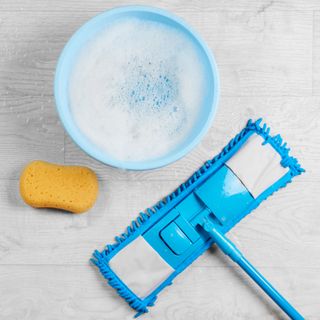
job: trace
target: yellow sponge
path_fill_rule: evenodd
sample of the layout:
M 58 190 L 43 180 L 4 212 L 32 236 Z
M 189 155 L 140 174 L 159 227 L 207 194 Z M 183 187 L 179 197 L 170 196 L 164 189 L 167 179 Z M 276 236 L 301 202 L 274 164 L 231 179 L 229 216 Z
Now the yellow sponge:
M 93 206 L 97 198 L 98 192 L 98 181 L 96 175 L 91 169 L 80 166 L 71 166 L 59 165 L 41 161 L 33 161 L 26 166 L 23 171 L 20 178 L 20 192 L 23 199 L 29 206 L 40 208 L 55 208 L 77 213 L 85 212 Z

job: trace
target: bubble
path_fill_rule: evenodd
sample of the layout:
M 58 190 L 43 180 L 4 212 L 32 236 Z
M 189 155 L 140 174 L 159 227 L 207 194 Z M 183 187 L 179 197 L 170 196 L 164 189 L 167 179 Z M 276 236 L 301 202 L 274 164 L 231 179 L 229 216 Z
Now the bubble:
M 115 158 L 124 161 L 129 160 L 138 161 L 149 160 L 164 156 L 171 152 L 181 144 L 191 132 L 197 120 L 197 116 L 204 94 L 204 71 L 199 58 L 199 53 L 186 35 L 175 29 L 156 22 L 129 18 L 115 23 L 99 33 L 96 37 L 86 44 L 85 49 L 81 52 L 72 72 L 69 90 L 71 110 L 78 127 L 89 140 L 100 149 Z

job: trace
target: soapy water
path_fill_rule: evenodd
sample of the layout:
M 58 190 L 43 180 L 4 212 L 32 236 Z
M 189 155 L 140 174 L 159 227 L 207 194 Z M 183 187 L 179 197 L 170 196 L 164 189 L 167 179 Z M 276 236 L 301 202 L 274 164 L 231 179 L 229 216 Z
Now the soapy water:
M 71 112 L 80 131 L 97 147 L 111 157 L 120 161 L 146 161 L 165 156 L 177 148 L 188 136 L 195 125 L 204 94 L 204 71 L 199 58 L 199 53 L 188 37 L 178 30 L 156 22 L 128 18 L 124 20 L 119 20 L 98 33 L 83 49 L 74 65 L 69 84 L 69 96 Z

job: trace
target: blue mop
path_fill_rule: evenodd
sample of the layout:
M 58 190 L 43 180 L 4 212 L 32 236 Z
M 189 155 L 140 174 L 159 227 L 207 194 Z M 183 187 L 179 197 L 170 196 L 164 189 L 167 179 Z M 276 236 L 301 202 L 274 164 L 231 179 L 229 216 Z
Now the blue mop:
M 229 239 L 224 235 L 235 225 L 270 195 L 291 181 L 293 177 L 304 172 L 296 159 L 289 155 L 289 150 L 280 135 L 271 136 L 269 128 L 259 120 L 255 122 L 249 120 L 246 127 L 215 157 L 208 161 L 185 182 L 171 194 L 151 208 L 140 213 L 139 217 L 128 226 L 126 231 L 116 238 L 116 243 L 107 246 L 102 252 L 95 251 L 92 260 L 110 285 L 138 312 L 136 316 L 149 311 L 148 307 L 153 306 L 158 295 L 164 288 L 172 283 L 173 279 L 211 246 L 215 243 L 221 250 L 240 266 L 291 319 L 299 320 L 304 319 L 298 312 L 250 263 Z

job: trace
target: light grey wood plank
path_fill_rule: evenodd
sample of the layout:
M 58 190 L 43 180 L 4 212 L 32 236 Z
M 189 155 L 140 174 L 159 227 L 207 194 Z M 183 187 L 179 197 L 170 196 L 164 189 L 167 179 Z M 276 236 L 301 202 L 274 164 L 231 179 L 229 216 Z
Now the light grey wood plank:
M 17 19 L 14 14 L 1 14 L 0 33 L 1 42 L 0 55 L 0 135 L 1 145 L 0 160 L 1 164 L 0 171 L 0 178 L 18 178 L 22 168 L 27 162 L 37 159 L 60 162 L 64 162 L 64 133 L 58 119 L 52 94 L 52 85 L 53 75 L 56 59 L 61 49 L 54 46 L 54 40 L 48 44 L 48 40 L 38 38 L 37 30 L 41 30 L 42 26 L 38 24 L 36 28 L 32 28 L 32 24 L 37 24 L 36 18 L 32 22 L 22 15 Z
M 221 80 L 221 94 L 228 96 L 248 96 L 257 95 L 261 96 L 288 95 L 298 96 L 311 94 L 312 82 L 312 12 L 227 12 L 218 13 L 202 11 L 191 14 L 190 19 L 214 52 L 219 68 Z
M 138 212 L 154 204 L 161 198 L 176 187 L 176 181 L 130 181 L 126 182 L 118 181 L 100 182 L 101 188 L 99 199 L 95 207 L 88 214 L 75 215 L 46 210 L 37 210 L 26 206 L 22 201 L 18 193 L 16 180 L 3 181 L 0 187 L 1 220 L 0 231 L 0 264 L 58 264 L 85 265 L 94 249 L 102 249 L 106 243 L 113 243 L 113 237 L 125 231 L 126 226 L 138 216 Z M 320 264 L 320 245 L 318 229 L 320 222 L 320 216 L 316 214 L 320 205 L 320 200 L 316 196 L 320 191 L 319 182 L 307 188 L 304 180 L 299 179 L 281 190 L 265 202 L 254 212 L 240 223 L 230 232 L 230 236 L 236 243 L 257 266 L 268 267 L 292 266 L 309 267 Z M 202 256 L 197 263 L 198 266 L 222 266 L 221 253 L 216 250 L 211 250 Z
M 66 136 L 66 144 L 65 149 L 66 163 L 87 165 L 93 168 L 97 172 L 102 179 L 111 180 L 177 180 L 181 183 L 186 179 L 207 160 L 213 157 L 226 145 L 229 140 L 243 128 L 249 118 L 257 119 L 261 116 L 270 125 L 274 134 L 281 133 L 284 138 L 292 149 L 292 153 L 298 158 L 307 171 L 303 179 L 314 181 L 320 179 L 320 171 L 318 166 L 318 162 L 320 158 L 320 151 L 318 147 L 318 142 L 320 138 L 319 124 L 320 114 L 320 99 L 308 97 L 303 98 L 287 97 L 276 98 L 262 97 L 230 98 L 222 97 L 219 104 L 217 115 L 212 127 L 201 143 L 194 150 L 181 160 L 164 168 L 150 171 L 137 172 L 131 171 L 123 171 L 106 166 L 92 159 L 83 152 Z
M 31 208 L 24 203 L 19 195 L 18 182 L 14 180 L 2 180 L 0 187 L 0 203 L 1 213 L 0 236 L 0 263 L 27 264 L 39 263 L 44 264 L 86 264 L 95 248 L 102 249 L 108 243 L 114 242 L 114 237 L 125 231 L 126 226 L 138 215 L 139 211 L 151 206 L 175 187 L 175 182 L 167 182 L 146 184 L 139 182 L 130 182 L 126 183 L 120 182 L 100 182 L 100 192 L 98 200 L 94 208 L 88 213 L 76 215 L 51 210 Z
M 191 23 L 207 42 L 215 54 L 219 67 L 221 78 L 221 94 L 228 96 L 279 95 L 291 95 L 298 96 L 310 94 L 312 90 L 312 30 L 313 16 L 312 12 L 267 12 L 219 12 L 202 10 L 184 12 L 181 16 Z M 12 13 L 6 12 L 2 13 L 2 21 L 0 35 L 4 40 L 4 48 L 17 63 L 26 64 L 34 71 L 31 75 L 31 79 L 38 74 L 39 68 L 46 76 L 44 84 L 50 85 L 50 78 L 55 66 L 59 51 L 73 32 L 93 15 L 89 12 L 76 12 L 72 15 L 65 12 L 51 12 L 45 15 L 40 12 L 27 12 Z M 35 92 L 39 94 L 39 87 L 43 82 L 37 83 L 39 76 L 33 87 L 33 81 L 23 82 L 24 78 L 20 73 L 18 79 L 15 70 L 16 65 L 10 64 L 9 76 L 3 78 L 3 81 L 14 80 L 19 91 Z M 47 94 L 52 94 L 51 87 L 43 91 Z M 247 58 L 254 55 L 255 59 Z
M 37 159 L 45 160 L 63 163 L 64 159 L 64 138 L 63 131 L 60 125 L 57 117 L 54 113 L 52 103 L 46 99 L 22 98 L 17 97 L 9 100 L 3 100 L 0 109 L 0 137 L 1 145 L 0 160 L 1 164 L 0 169 L 0 178 L 15 179 L 19 176 L 22 169 L 28 162 Z
M 87 20 L 86 14 L 79 14 L 76 16 L 72 16 L 65 14 L 50 14 L 34 13 L 30 12 L 26 13 L 21 12 L 14 14 L 7 12 L 1 14 L 2 21 L 0 25 L 0 37 L 1 43 L 0 54 L 0 85 L 1 99 L 6 99 L 10 101 L 14 98 L 31 97 L 46 97 L 51 102 L 50 107 L 54 108 L 53 93 L 53 82 L 55 69 L 58 58 L 66 42 L 75 30 L 83 23 Z
M 135 313 L 125 303 L 92 267 L 86 266 L 29 266 L 25 267 L 17 266 L 0 266 L 0 319 L 30 319 L 34 320 L 53 319 L 77 319 L 81 320 L 96 319 L 110 320 L 131 319 Z M 153 319 L 174 320 L 242 319 L 250 320 L 263 319 L 286 319 L 285 315 L 237 268 L 190 268 L 178 277 L 171 286 L 158 296 L 158 300 L 155 306 L 151 308 L 149 313 L 141 317 L 141 319 Z M 306 319 L 317 320 L 319 315 L 318 294 L 320 287 L 320 278 L 314 276 L 320 269 L 315 267 L 310 269 L 288 268 L 266 268 L 260 269 L 274 284 L 291 303 L 305 315 Z
M 315 11 L 314 14 L 314 23 L 313 44 L 313 95 L 318 96 L 320 95 L 320 11 Z
M 270 11 L 276 11 L 316 10 L 320 8 L 320 3 L 316 0 L 261 0 L 257 1 L 243 0 L 238 1 L 234 0 L 218 0 L 214 1 L 196 0 L 189 1 L 177 0 L 173 1 L 167 0 L 110 0 L 106 2 L 102 0 L 94 0 L 90 1 L 80 0 L 81 1 L 71 0 L 66 1 L 62 0 L 51 1 L 49 0 L 17 0 L 13 1 L 7 0 L 2 0 L 0 6 L 1 11 L 22 11 L 26 12 L 31 11 L 35 12 L 40 11 L 63 11 L 72 13 L 80 11 L 101 11 L 119 6 L 128 5 L 148 5 L 155 6 L 169 10 L 181 12 L 214 11 L 255 11 L 259 12 Z

